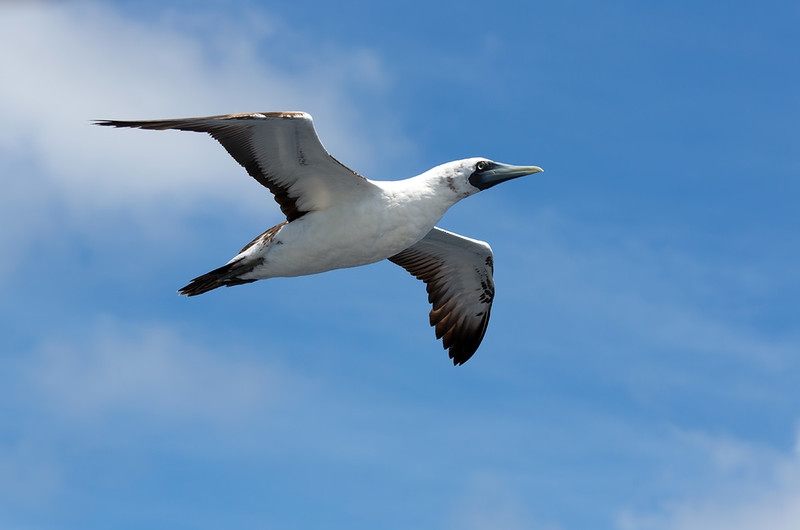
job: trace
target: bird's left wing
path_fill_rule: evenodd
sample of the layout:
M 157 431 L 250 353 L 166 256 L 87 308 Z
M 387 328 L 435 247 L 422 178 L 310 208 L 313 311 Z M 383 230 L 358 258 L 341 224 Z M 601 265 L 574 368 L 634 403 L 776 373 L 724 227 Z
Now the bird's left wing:
M 430 313 L 430 324 L 435 327 L 436 337 L 442 339 L 444 348 L 449 350 L 449 356 L 455 365 L 463 364 L 474 354 L 481 342 L 487 329 L 494 292 L 492 251 L 488 244 L 434 227 L 423 239 L 405 250 L 389 258 L 393 263 L 401 266 L 417 278 L 425 282 L 432 309 Z
M 98 125 L 160 130 L 173 129 L 208 133 L 223 145 L 230 155 L 246 169 L 250 175 L 272 192 L 287 220 L 291 221 L 310 211 L 323 210 L 339 199 L 352 198 L 373 188 L 373 184 L 339 162 L 328 153 L 317 136 L 311 116 L 302 112 L 268 112 L 264 113 L 236 114 L 195 118 L 137 121 L 104 120 L 94 122 Z

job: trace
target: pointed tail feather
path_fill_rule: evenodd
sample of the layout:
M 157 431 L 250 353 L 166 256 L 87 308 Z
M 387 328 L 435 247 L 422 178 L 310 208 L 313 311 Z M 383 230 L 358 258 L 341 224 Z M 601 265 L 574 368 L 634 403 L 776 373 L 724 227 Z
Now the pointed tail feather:
M 189 284 L 178 290 L 180 295 L 195 296 L 212 290 L 222 286 L 230 287 L 231 286 L 255 282 L 255 279 L 242 279 L 238 277 L 243 274 L 252 271 L 254 267 L 260 264 L 262 260 L 252 261 L 244 263 L 240 260 L 225 265 L 191 280 Z

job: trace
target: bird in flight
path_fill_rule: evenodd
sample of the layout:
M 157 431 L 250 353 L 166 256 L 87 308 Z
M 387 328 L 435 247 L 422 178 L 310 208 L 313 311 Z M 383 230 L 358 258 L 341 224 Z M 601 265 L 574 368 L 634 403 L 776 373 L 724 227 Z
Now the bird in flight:
M 256 237 L 225 265 L 198 277 L 179 290 L 181 295 L 195 296 L 223 286 L 229 287 L 275 277 L 293 277 L 370 264 L 387 258 L 425 283 L 432 308 L 429 322 L 455 365 L 463 364 L 477 351 L 487 329 L 494 293 L 492 250 L 488 244 L 435 227 L 448 209 L 462 199 L 510 179 L 541 172 L 538 166 L 512 166 L 477 157 L 445 163 L 414 177 L 399 181 L 368 180 L 331 157 L 318 138 L 310 115 L 303 112 L 268 112 L 179 119 L 136 121 L 100 120 L 96 125 L 158 130 L 172 129 L 210 133 L 249 174 L 272 193 L 287 219 Z

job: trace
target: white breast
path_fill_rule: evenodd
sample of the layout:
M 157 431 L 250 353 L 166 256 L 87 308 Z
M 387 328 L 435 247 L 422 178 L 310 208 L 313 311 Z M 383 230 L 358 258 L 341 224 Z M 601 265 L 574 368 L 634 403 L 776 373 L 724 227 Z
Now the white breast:
M 310 212 L 283 227 L 268 247 L 260 250 L 264 262 L 245 277 L 254 279 L 308 275 L 340 268 L 355 267 L 383 260 L 409 247 L 424 237 L 458 198 L 448 191 L 443 192 L 439 187 L 430 185 L 427 180 L 415 178 L 396 182 L 373 182 L 377 185 L 375 194 L 352 202 L 336 203 L 326 210 Z

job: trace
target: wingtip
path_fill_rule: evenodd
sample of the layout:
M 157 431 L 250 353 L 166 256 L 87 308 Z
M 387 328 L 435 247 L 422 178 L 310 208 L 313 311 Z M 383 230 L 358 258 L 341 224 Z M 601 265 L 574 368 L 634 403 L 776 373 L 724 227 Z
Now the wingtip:
M 454 366 L 460 366 L 466 363 L 474 354 L 477 350 L 477 348 L 471 351 L 467 350 L 455 350 L 452 347 L 448 352 L 448 354 L 453 363 Z
M 110 127 L 121 128 L 125 128 L 140 127 L 143 125 L 134 121 L 112 120 L 100 120 L 96 119 L 91 121 L 92 126 L 93 125 Z

